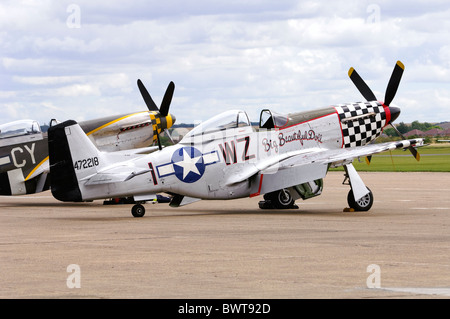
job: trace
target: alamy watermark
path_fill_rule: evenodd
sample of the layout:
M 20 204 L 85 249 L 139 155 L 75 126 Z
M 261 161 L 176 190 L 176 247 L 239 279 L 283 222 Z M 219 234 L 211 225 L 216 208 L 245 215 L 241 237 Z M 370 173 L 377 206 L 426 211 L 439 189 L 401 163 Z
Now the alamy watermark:
M 366 20 L 365 19 L 366 24 L 372 25 L 377 28 L 380 26 L 381 18 L 381 9 L 380 5 L 376 4 L 369 4 L 366 9 L 366 13 L 368 14 Z
M 79 265 L 75 264 L 71 264 L 67 266 L 67 272 L 71 274 L 67 277 L 66 284 L 69 289 L 77 288 L 81 288 L 81 269 Z
M 371 273 L 367 278 L 366 283 L 367 287 L 372 289 L 373 288 L 381 288 L 381 270 L 380 266 L 375 264 L 370 264 L 372 265 L 367 266 L 367 272 Z
M 66 24 L 68 28 L 72 29 L 81 28 L 81 9 L 79 5 L 75 4 L 71 4 L 67 7 L 66 12 L 69 13 L 69 14 L 66 20 Z

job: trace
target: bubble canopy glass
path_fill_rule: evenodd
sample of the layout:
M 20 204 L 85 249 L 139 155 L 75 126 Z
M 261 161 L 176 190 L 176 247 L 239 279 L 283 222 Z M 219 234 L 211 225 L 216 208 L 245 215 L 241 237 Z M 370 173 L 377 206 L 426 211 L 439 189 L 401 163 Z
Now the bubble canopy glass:
M 34 120 L 20 120 L 0 125 L 0 139 L 29 135 L 42 133 L 38 122 Z
M 247 115 L 244 111 L 236 110 L 230 110 L 217 115 L 204 122 L 203 122 L 190 131 L 183 139 L 188 139 L 193 137 L 207 134 L 219 131 L 230 129 L 245 127 L 250 127 L 251 125 Z

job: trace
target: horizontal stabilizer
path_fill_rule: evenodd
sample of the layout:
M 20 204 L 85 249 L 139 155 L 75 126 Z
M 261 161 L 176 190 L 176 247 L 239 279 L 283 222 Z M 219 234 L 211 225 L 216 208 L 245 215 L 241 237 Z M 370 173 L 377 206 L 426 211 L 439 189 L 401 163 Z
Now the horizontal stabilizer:
M 120 182 L 124 182 L 129 180 L 137 176 L 151 172 L 150 169 L 145 169 L 137 172 L 134 170 L 130 171 L 130 168 L 127 166 L 120 166 L 109 169 L 103 171 L 86 177 L 80 180 L 80 182 L 85 182 L 85 186 L 105 184 Z

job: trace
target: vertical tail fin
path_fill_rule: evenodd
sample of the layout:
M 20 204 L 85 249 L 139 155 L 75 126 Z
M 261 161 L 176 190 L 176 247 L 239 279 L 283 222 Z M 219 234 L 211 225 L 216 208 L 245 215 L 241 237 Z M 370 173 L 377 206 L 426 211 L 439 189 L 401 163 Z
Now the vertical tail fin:
M 78 124 L 73 119 L 48 128 L 48 134 L 49 152 L 51 187 L 52 194 L 57 200 L 64 201 L 78 202 L 83 201 L 82 193 L 80 190 L 78 182 L 82 178 L 96 173 L 101 161 L 101 154 Z

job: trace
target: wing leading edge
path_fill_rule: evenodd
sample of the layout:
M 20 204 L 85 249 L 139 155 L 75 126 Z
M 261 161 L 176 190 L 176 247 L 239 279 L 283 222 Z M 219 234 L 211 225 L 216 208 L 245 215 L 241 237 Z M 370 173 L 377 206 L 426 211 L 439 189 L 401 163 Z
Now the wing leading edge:
M 356 158 L 361 157 L 368 156 L 390 150 L 399 149 L 401 148 L 406 149 L 410 147 L 418 147 L 423 146 L 423 139 L 411 139 L 406 140 L 376 144 L 372 144 L 351 148 L 334 149 L 330 150 L 317 148 L 311 149 L 307 151 L 299 151 L 281 154 L 251 166 L 237 175 L 231 176 L 226 183 L 227 186 L 242 182 L 258 174 L 272 174 L 283 170 L 287 170 L 313 164 L 337 167 L 350 163 Z M 317 178 L 322 178 L 323 170 L 321 169 Z

